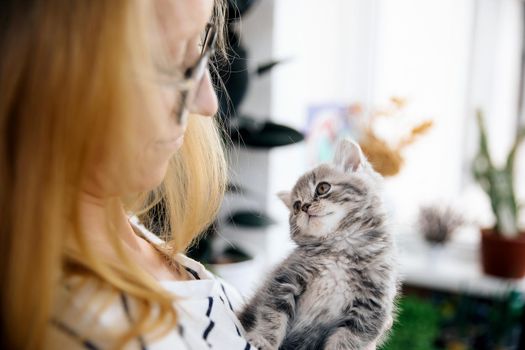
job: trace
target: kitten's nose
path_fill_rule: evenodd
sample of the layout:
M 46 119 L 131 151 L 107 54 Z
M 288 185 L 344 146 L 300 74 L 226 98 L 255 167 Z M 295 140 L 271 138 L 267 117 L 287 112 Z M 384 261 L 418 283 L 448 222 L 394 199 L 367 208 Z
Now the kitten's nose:
M 310 203 L 306 203 L 302 205 L 301 210 L 306 213 L 308 213 L 308 210 L 311 205 Z

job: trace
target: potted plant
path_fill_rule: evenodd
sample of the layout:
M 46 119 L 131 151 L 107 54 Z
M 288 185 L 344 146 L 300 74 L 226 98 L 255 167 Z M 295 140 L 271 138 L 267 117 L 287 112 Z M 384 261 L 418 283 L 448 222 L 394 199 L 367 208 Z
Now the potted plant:
M 518 221 L 519 207 L 514 186 L 514 165 L 517 149 L 525 137 L 525 128 L 520 129 L 507 157 L 506 162 L 503 166 L 497 167 L 493 162 L 489 152 L 488 141 L 485 123 L 482 113 L 478 110 L 477 119 L 479 130 L 479 149 L 473 163 L 473 171 L 475 178 L 490 198 L 491 207 L 496 219 L 495 227 L 481 229 L 481 259 L 484 272 L 490 275 L 509 278 L 520 278 L 525 276 L 525 232 L 518 227 Z

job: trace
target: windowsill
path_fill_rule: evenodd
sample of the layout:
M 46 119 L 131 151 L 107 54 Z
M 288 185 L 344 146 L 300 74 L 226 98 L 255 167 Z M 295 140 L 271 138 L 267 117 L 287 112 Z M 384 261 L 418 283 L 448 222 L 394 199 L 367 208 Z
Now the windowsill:
M 423 240 L 421 236 L 414 232 L 400 233 L 396 236 L 398 246 L 400 265 L 403 283 L 415 286 L 447 291 L 465 293 L 478 296 L 495 296 L 503 294 L 512 289 L 525 293 L 525 279 L 517 280 L 507 280 L 488 276 L 482 273 L 479 255 L 479 233 L 476 227 L 462 229 L 453 236 L 452 240 L 442 247 L 432 247 Z

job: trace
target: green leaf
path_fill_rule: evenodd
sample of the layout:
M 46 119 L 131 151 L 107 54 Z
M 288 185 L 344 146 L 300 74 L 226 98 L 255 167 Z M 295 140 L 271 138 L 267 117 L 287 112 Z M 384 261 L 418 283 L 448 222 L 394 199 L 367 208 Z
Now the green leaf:
M 506 167 L 507 171 L 512 173 L 514 168 L 514 162 L 516 153 L 521 143 L 525 138 L 525 127 L 522 127 L 519 131 L 518 133 L 515 141 L 511 148 L 511 149 L 507 158 Z
M 492 160 L 490 156 L 487 137 L 485 121 L 481 110 L 478 110 L 476 114 L 479 128 L 480 136 L 480 152 L 483 157 L 485 157 L 489 165 L 489 168 L 492 168 L 493 166 Z

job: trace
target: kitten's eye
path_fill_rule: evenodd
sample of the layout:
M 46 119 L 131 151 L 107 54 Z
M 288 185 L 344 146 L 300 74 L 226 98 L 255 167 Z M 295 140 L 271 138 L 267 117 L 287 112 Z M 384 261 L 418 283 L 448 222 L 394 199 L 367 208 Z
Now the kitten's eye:
M 294 202 L 293 206 L 294 214 L 296 214 L 300 211 L 301 205 L 300 201 L 295 201 L 297 202 Z
M 326 182 L 322 182 L 317 185 L 316 192 L 317 195 L 323 195 L 327 193 L 331 188 L 331 185 Z

